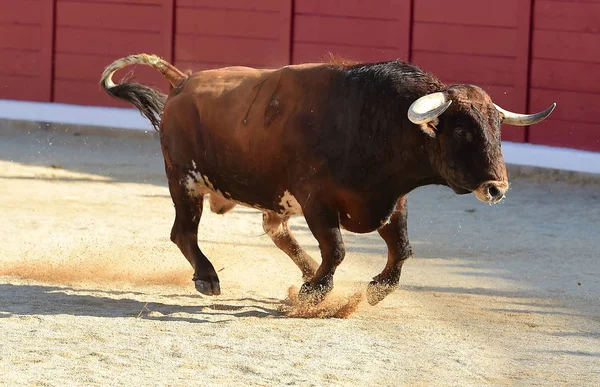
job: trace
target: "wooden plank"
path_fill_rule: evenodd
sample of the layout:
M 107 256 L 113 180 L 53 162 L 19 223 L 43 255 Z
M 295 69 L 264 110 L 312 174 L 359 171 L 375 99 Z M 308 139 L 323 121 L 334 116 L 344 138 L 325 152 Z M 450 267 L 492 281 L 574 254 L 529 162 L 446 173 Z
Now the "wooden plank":
M 486 84 L 503 85 L 512 87 L 515 83 L 515 66 L 516 60 L 512 58 L 503 58 L 483 56 L 476 56 L 467 58 L 463 55 L 459 54 L 451 54 L 414 51 L 412 57 L 412 62 L 429 71 L 430 71 L 442 80 L 449 80 L 458 81 L 462 83 L 471 83 L 482 86 Z
M 398 33 L 398 55 L 400 59 L 407 61 L 411 61 L 411 45 L 412 33 L 413 13 L 414 1 L 412 0 L 403 2 L 402 6 L 399 13 L 399 17 L 397 25 Z
M 398 50 L 394 48 L 388 49 L 383 49 L 367 47 L 362 47 L 321 43 L 301 43 L 295 42 L 293 48 L 293 63 L 327 62 L 332 54 L 337 57 L 349 60 L 371 62 L 384 61 L 397 58 Z
M 379 61 L 400 58 L 404 60 L 409 60 L 410 54 L 410 40 L 411 0 L 392 0 L 384 1 L 375 8 L 370 3 L 355 0 L 340 2 L 325 2 L 303 0 L 295 3 L 293 48 L 292 57 L 292 63 L 302 63 L 327 60 L 327 54 L 332 53 L 338 56 L 361 61 Z
M 1 3 L 0 8 L 3 10 L 0 13 L 0 23 L 35 24 L 41 24 L 43 17 L 39 0 L 24 0 L 16 1 L 12 0 L 8 1 L 5 0 L 0 2 Z
M 600 151 L 600 105 L 594 102 L 600 100 L 600 52 L 595 48 L 600 46 L 600 29 L 597 16 L 600 10 L 600 2 L 564 2 L 536 0 L 532 49 L 530 111 L 539 111 L 556 100 L 558 107 L 548 121 L 529 127 L 529 140 L 533 143 L 558 146 L 565 146 L 596 151 Z
M 52 52 L 53 30 L 53 0 L 41 2 L 28 0 L 20 2 L 11 2 L 3 7 L 0 17 L 0 38 L 0 49 L 5 58 L 11 58 L 0 65 L 0 70 L 6 83 L 2 84 L 2 94 L 5 98 L 24 99 L 39 101 L 51 101 Z M 29 87 L 33 79 L 37 83 L 31 90 L 23 91 L 15 91 L 15 85 L 22 80 L 21 87 Z
M 11 59 L 0 62 L 0 73 L 4 74 L 40 77 L 42 72 L 47 71 L 43 67 L 43 63 L 39 62 L 40 56 L 40 52 L 22 51 L 7 51 L 0 49 L 0 58 L 9 58 Z
M 144 31 L 154 31 L 158 32 L 162 30 L 162 10 L 160 4 L 143 5 L 126 3 L 127 4 L 120 4 L 116 3 L 106 4 L 90 2 L 59 2 L 57 5 L 57 13 L 56 22 L 59 27 L 76 27 Z
M 99 81 L 104 68 L 119 57 L 117 57 L 106 55 L 81 55 L 76 53 L 72 54 L 58 52 L 55 56 L 55 77 L 58 79 L 85 80 L 90 81 L 94 80 Z
M 123 56 L 141 52 L 153 53 L 172 61 L 172 44 L 174 0 L 156 0 L 128 1 L 121 4 L 114 1 L 71 1 L 57 0 L 57 29 L 56 34 L 54 96 L 56 101 L 77 104 L 131 107 L 129 105 L 115 102 L 101 91 L 98 85 L 99 78 L 106 65 Z M 168 92 L 168 84 L 160 74 L 147 66 L 131 66 L 116 74 L 115 81 L 119 81 L 122 76 L 133 71 L 135 79 L 147 85 L 158 88 L 164 92 Z
M 557 107 L 550 118 L 558 120 L 589 123 L 600 123 L 600 106 L 597 102 L 599 99 L 599 95 L 594 93 L 587 93 L 567 91 L 548 90 L 532 88 L 530 97 L 531 101 L 531 111 L 535 112 L 540 111 L 546 108 L 553 102 L 557 102 Z
M 67 54 L 57 53 L 55 59 L 55 75 L 57 82 L 64 80 L 94 82 L 98 83 L 104 68 L 119 57 L 105 56 Z M 163 92 L 169 92 L 168 82 L 158 72 L 150 67 L 142 65 L 136 66 L 129 66 L 116 73 L 113 80 L 117 82 L 125 75 L 131 73 L 135 79 L 144 84 L 152 87 L 157 88 Z M 104 92 L 97 88 L 94 92 Z
M 121 31 L 97 30 L 75 29 L 68 27 L 57 27 L 56 36 L 56 52 L 61 53 L 74 53 L 112 56 L 116 58 L 142 52 L 151 53 L 163 56 L 169 53 L 164 53 L 161 40 L 161 35 L 156 32 L 129 31 L 125 32 Z
M 516 29 L 510 29 L 494 27 L 468 26 L 435 24 L 420 22 L 414 22 L 413 29 L 412 50 L 433 51 L 450 53 L 473 54 L 496 56 L 515 57 L 516 39 Z
M 361 0 L 331 0 L 327 1 L 319 0 L 296 0 L 295 5 L 295 14 L 299 15 L 303 14 L 339 16 L 365 18 L 376 18 L 384 20 L 399 20 L 405 15 L 401 14 L 406 11 L 407 7 L 410 7 L 410 0 L 378 0 L 375 7 L 372 2 Z
M 209 9 L 210 10 L 178 8 L 176 12 L 176 33 L 205 36 L 234 36 L 246 38 L 255 38 L 278 39 L 282 36 L 278 27 L 280 14 L 276 13 L 260 12 L 249 13 L 243 10 L 237 11 L 233 11 Z
M 52 0 L 50 1 L 43 1 L 39 6 L 44 16 L 40 30 L 42 37 L 42 43 L 39 60 L 40 66 L 43 70 L 40 74 L 40 92 L 44 95 L 43 100 L 48 102 L 52 101 L 53 96 L 54 78 L 54 40 L 56 32 L 55 18 L 56 6 L 56 0 Z
M 534 125 L 529 128 L 529 143 L 561 147 L 565 147 L 598 152 L 600 151 L 600 123 L 584 123 L 574 122 L 567 120 L 550 120 Z
M 233 65 L 244 65 L 247 63 L 259 64 L 261 67 L 280 66 L 288 64 L 289 53 L 272 49 L 277 42 L 262 40 L 256 40 L 240 38 L 220 37 L 205 37 L 186 35 L 176 35 L 175 57 L 177 61 L 204 61 L 229 63 Z
M 533 4 L 533 0 L 520 0 L 516 13 L 515 18 L 517 22 L 515 49 L 516 60 L 515 77 L 515 111 L 527 112 L 529 101 L 529 82 L 531 54 L 531 19 Z M 525 136 L 523 140 L 526 141 L 528 137 L 528 128 L 523 128 Z
M 213 0 L 177 0 L 177 7 L 194 8 L 223 9 L 229 9 L 254 10 L 258 11 L 263 10 L 270 10 L 274 12 L 280 12 L 280 7 L 279 0 L 255 0 L 251 1 L 243 0 L 220 0 L 216 2 Z
M 475 0 L 420 0 L 415 2 L 414 7 L 414 20 L 420 22 L 432 22 L 448 24 L 477 25 L 488 26 L 513 27 L 517 27 L 517 15 L 520 10 L 520 0 L 487 1 Z
M 37 77 L 26 77 L 11 75 L 4 75 L 0 74 L 0 99 L 28 100 L 29 101 L 46 101 L 44 93 L 40 93 L 39 88 L 40 79 Z
M 118 2 L 120 0 L 56 0 L 58 4 L 62 3 L 73 2 L 92 2 L 97 3 L 114 4 Z M 121 2 L 124 2 L 133 4 L 148 5 L 152 5 L 161 4 L 163 0 L 125 0 Z M 43 1 L 47 1 L 45 0 L 40 0 Z
M 379 48 L 396 48 L 405 45 L 401 41 L 402 35 L 398 33 L 398 26 L 396 21 L 378 20 L 353 19 L 334 17 L 328 17 L 304 15 L 296 15 L 294 19 L 294 41 L 300 43 L 317 43 L 344 44 L 356 46 Z
M 65 80 L 57 79 L 54 86 L 54 98 L 55 102 L 83 105 L 112 106 L 117 107 L 132 108 L 130 104 L 112 98 L 105 92 L 99 90 L 98 82 L 88 81 Z
M 292 22 L 294 9 L 293 11 L 294 0 L 279 0 L 279 6 L 278 29 L 279 44 L 278 48 L 285 57 L 285 63 L 281 62 L 280 64 L 292 64 L 292 51 L 293 31 Z
M 538 59 L 532 60 L 531 77 L 531 87 L 536 88 L 555 89 L 569 91 L 577 91 L 595 93 L 600 93 L 600 63 L 571 62 L 567 61 Z
M 508 141 L 513 142 L 522 143 L 526 141 L 526 129 L 523 127 L 510 126 L 504 125 L 501 129 L 501 141 Z
M 292 0 L 245 2 L 229 0 L 217 3 L 202 1 L 192 3 L 178 1 L 176 9 L 176 39 L 174 59 L 175 63 L 186 66 L 191 69 L 222 67 L 230 65 L 248 65 L 254 67 L 279 67 L 290 63 L 291 16 Z
M 161 18 L 162 34 L 162 52 L 163 58 L 171 63 L 174 61 L 174 50 L 175 24 L 175 0 L 163 0 L 161 6 L 162 20 Z
M 596 63 L 600 63 L 600 50 L 596 49 L 600 46 L 600 34 L 572 32 L 541 30 L 533 30 L 532 58 L 541 59 L 564 59 Z
M 542 29 L 593 33 L 600 33 L 600 25 L 599 21 L 600 9 L 600 2 L 595 3 L 587 2 L 570 2 L 566 4 L 562 1 L 552 1 L 536 0 L 534 14 L 534 29 Z
M 4 38 L 0 39 L 0 48 L 4 48 L 24 50 L 40 50 L 46 40 L 41 35 L 39 26 L 0 24 L 0 37 L 10 37 L 10 39 Z

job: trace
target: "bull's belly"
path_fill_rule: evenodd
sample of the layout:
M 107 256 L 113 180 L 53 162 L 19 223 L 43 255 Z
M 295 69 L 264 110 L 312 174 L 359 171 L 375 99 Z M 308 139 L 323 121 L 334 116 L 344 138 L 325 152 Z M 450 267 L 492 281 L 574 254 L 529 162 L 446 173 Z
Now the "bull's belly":
M 301 215 L 302 211 L 301 205 L 288 189 L 284 189 L 267 193 L 268 199 L 259 202 L 251 198 L 252 195 L 244 195 L 244 191 L 237 189 L 230 192 L 226 189 L 214 185 L 209 177 L 195 170 L 188 172 L 184 179 L 181 183 L 191 197 L 203 197 L 210 194 L 211 211 L 219 213 L 225 213 L 231 209 L 236 205 L 257 209 L 264 212 L 273 212 L 282 216 Z

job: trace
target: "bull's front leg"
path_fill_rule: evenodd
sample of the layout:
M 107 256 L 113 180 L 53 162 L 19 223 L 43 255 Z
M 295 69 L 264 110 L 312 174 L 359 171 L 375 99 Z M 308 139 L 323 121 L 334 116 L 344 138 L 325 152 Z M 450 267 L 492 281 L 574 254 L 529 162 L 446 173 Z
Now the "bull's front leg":
M 339 218 L 339 214 L 335 211 L 320 203 L 313 203 L 302 207 L 306 221 L 312 233 L 318 242 L 322 257 L 322 261 L 316 272 L 310 281 L 305 282 L 300 289 L 299 298 L 303 301 L 309 301 L 315 303 L 322 301 L 325 297 L 333 288 L 333 276 L 337 267 L 343 261 L 345 254 L 345 249 L 340 229 Z
M 380 235 L 386 243 L 388 248 L 388 260 L 386 266 L 380 274 L 374 277 L 367 290 L 367 299 L 370 305 L 375 305 L 385 298 L 389 294 L 398 288 L 403 264 L 412 254 L 412 250 L 408 239 L 406 197 L 402 197 L 398 202 L 395 211 L 387 224 L 378 229 Z

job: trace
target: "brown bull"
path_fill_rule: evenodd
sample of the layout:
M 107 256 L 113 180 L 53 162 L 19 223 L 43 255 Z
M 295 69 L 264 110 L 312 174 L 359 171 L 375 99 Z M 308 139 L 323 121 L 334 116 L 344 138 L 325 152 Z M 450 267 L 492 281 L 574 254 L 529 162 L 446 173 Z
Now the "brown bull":
M 555 105 L 538 114 L 524 115 L 508 112 L 495 105 L 481 88 L 470 85 L 445 85 L 432 75 L 415 66 L 398 61 L 369 64 L 310 64 L 263 70 L 235 67 L 197 72 L 188 76 L 157 56 L 141 54 L 119 59 L 106 68 L 100 83 L 111 96 L 131 102 L 159 129 L 169 188 L 177 212 L 170 237 L 194 268 L 193 280 L 199 292 L 209 295 L 220 295 L 219 279 L 211 263 L 198 247 L 197 234 L 205 195 L 210 195 L 212 211 L 223 213 L 240 203 L 263 211 L 263 228 L 278 247 L 291 257 L 301 271 L 305 280 L 300 292 L 301 298 L 319 301 L 332 289 L 335 269 L 343 260 L 345 253 L 340 227 L 355 233 L 367 233 L 377 230 L 388 246 L 388 263 L 368 286 L 368 301 L 374 305 L 398 286 L 402 265 L 411 254 L 407 231 L 406 194 L 420 186 L 438 184 L 449 186 L 458 194 L 474 193 L 479 200 L 490 203 L 501 201 L 509 185 L 501 151 L 500 124 L 529 125 L 542 121 L 551 113 Z M 112 73 L 130 64 L 146 64 L 160 71 L 173 87 L 168 97 L 146 86 L 127 81 L 114 85 Z M 303 215 L 320 248 L 322 261 L 320 265 L 301 248 L 290 232 L 287 219 L 294 214 Z

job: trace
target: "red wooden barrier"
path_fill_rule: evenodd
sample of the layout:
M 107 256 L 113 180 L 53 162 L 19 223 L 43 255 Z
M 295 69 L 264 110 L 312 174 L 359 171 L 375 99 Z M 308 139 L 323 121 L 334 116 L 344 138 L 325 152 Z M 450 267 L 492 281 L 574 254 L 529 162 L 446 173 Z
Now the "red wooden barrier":
M 371 1 L 358 0 L 330 1 L 314 0 L 296 0 L 294 12 L 294 28 L 292 54 L 292 63 L 301 63 L 327 60 L 329 53 L 346 59 L 365 61 L 377 61 L 401 58 L 405 60 L 409 58 L 411 0 L 381 0 L 375 5 Z
M 116 59 L 130 54 L 144 52 L 153 53 L 171 60 L 173 0 L 130 0 L 120 3 L 107 0 L 97 0 L 93 2 L 82 0 L 56 0 L 56 21 L 54 89 L 54 101 L 59 102 L 89 105 L 102 105 L 130 107 L 124 103 L 114 100 L 99 90 L 98 81 L 104 67 Z M 135 77 L 141 81 L 152 84 L 164 91 L 168 90 L 168 83 L 155 71 L 144 66 L 140 66 L 135 69 Z
M 546 107 L 550 101 L 556 101 L 559 107 L 548 121 L 530 128 L 529 140 L 533 143 L 600 151 L 600 1 L 570 2 L 566 6 L 563 1 L 547 0 L 536 0 L 534 9 L 531 72 L 530 110 L 539 110 Z
M 253 1 L 235 0 L 224 0 L 216 2 L 212 0 L 178 0 L 176 9 L 175 48 L 174 63 L 182 69 L 196 70 L 234 65 L 243 65 L 262 68 L 290 64 L 291 0 L 257 0 Z
M 326 60 L 329 53 L 349 59 L 375 61 L 397 58 L 408 59 L 439 76 L 447 83 L 475 83 L 487 89 L 497 103 L 513 111 L 538 111 L 554 100 L 560 105 L 549 120 L 528 129 L 507 127 L 503 131 L 503 139 L 600 151 L 600 0 L 573 1 L 559 0 L 513 0 L 493 1 L 467 0 L 252 0 L 0 0 L 0 98 L 61 102 L 91 105 L 128 106 L 112 99 L 98 89 L 98 79 L 105 66 L 117 58 L 139 52 L 156 53 L 184 69 L 195 70 L 233 65 L 272 67 L 293 63 Z M 140 66 L 135 69 L 136 78 L 167 91 L 169 85 L 153 70 Z
M 0 98 L 7 99 L 42 101 L 51 101 L 52 65 L 53 15 L 54 8 L 52 1 L 44 0 L 0 0 L 0 63 Z

